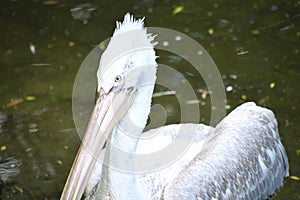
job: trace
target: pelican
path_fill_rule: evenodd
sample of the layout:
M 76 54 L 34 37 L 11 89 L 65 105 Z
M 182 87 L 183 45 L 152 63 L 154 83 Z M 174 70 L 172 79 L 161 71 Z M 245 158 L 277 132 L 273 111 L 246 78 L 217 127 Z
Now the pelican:
M 244 103 L 236 108 L 215 127 L 189 123 L 168 125 L 142 133 L 150 111 L 152 94 L 155 83 L 157 67 L 154 45 L 154 36 L 148 32 L 144 25 L 144 19 L 135 19 L 131 14 L 126 14 L 123 22 L 118 22 L 109 44 L 101 57 L 97 75 L 98 84 L 96 102 L 80 148 L 78 152 L 61 196 L 61 200 L 81 199 L 83 195 L 87 199 L 142 200 L 176 200 L 239 199 L 265 199 L 274 194 L 283 184 L 284 178 L 288 176 L 288 161 L 286 152 L 280 140 L 275 116 L 271 110 L 258 106 L 253 102 Z M 177 146 L 160 157 L 154 153 L 173 145 Z M 175 152 L 183 146 L 175 144 L 188 144 L 183 152 Z M 116 47 L 125 48 L 126 52 L 120 55 Z M 160 165 L 175 153 L 179 155 Z

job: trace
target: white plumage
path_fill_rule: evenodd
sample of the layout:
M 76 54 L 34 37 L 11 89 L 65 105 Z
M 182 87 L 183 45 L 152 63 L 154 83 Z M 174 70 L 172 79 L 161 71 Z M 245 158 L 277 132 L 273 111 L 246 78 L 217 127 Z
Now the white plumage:
M 189 149 L 182 157 L 170 166 L 159 171 L 155 172 L 136 175 L 129 174 L 137 177 L 140 192 L 145 193 L 142 199 L 157 200 L 164 198 L 166 200 L 180 200 L 233 199 L 247 199 L 251 200 L 265 199 L 274 193 L 283 184 L 284 178 L 288 176 L 288 162 L 285 150 L 280 141 L 277 126 L 277 122 L 272 111 L 258 106 L 250 102 L 239 106 L 226 117 L 214 128 L 201 124 L 175 124 L 157 128 L 161 130 L 151 130 L 142 134 L 147 134 L 151 135 L 155 131 L 162 133 L 149 140 L 140 142 L 136 154 L 147 153 L 162 148 L 160 144 L 165 145 L 173 142 L 175 132 L 181 130 L 188 133 L 192 130 L 195 135 L 194 142 Z M 99 177 L 91 176 L 97 179 L 90 183 L 87 193 L 87 198 L 94 199 L 92 188 L 100 181 L 101 163 L 100 161 L 96 170 Z M 119 198 L 116 195 L 115 199 L 138 199 L 135 197 L 127 197 Z M 120 181 L 127 174 L 129 173 L 119 174 Z M 122 187 L 119 187 L 118 193 L 123 193 Z M 136 192 L 131 190 L 127 192 L 132 195 Z
M 128 107 L 120 120 L 116 121 L 111 132 L 111 138 L 106 147 L 102 152 L 92 172 L 87 185 L 85 195 L 86 199 L 97 199 L 102 198 L 120 200 L 171 200 L 244 199 L 264 199 L 273 194 L 283 183 L 284 177 L 288 176 L 288 162 L 286 153 L 279 137 L 276 118 L 271 110 L 257 106 L 253 102 L 245 103 L 235 109 L 214 128 L 201 124 L 175 124 L 162 127 L 142 133 L 145 126 L 150 109 L 152 93 L 156 77 L 156 58 L 153 46 L 153 38 L 144 27 L 143 19 L 135 20 L 132 15 L 126 14 L 123 23 L 117 22 L 117 27 L 109 44 L 101 59 L 98 72 L 98 92 L 103 96 L 115 95 L 125 91 L 126 95 L 135 95 L 132 104 Z M 157 157 L 144 163 L 137 159 L 139 155 L 145 155 L 157 152 L 175 142 L 183 142 L 190 141 L 190 146 L 168 165 L 161 165 L 166 157 Z M 123 34 L 127 34 L 126 40 L 122 42 L 123 50 L 115 49 Z M 156 168 L 147 171 L 139 170 L 148 167 L 149 163 Z M 102 165 L 103 159 L 108 159 L 110 165 L 107 167 Z M 109 59 L 112 54 L 120 56 L 113 61 Z M 121 85 L 119 81 L 114 81 L 116 76 L 125 81 Z M 125 157 L 121 152 L 126 152 L 133 155 Z M 133 51 L 142 47 L 141 51 Z M 128 72 L 135 70 L 133 75 Z M 118 169 L 127 169 L 122 172 Z M 137 68 L 142 65 L 147 67 Z

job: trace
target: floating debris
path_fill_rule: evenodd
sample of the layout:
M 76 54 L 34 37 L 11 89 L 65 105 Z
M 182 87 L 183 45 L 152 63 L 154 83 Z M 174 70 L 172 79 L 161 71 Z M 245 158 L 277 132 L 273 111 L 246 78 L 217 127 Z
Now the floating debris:
M 180 36 L 175 36 L 175 41 L 181 41 L 182 39 L 182 37 Z
M 68 44 L 69 47 L 71 47 L 75 46 L 75 42 L 71 41 L 69 41 Z
M 60 160 L 57 160 L 57 162 L 60 166 L 61 165 L 64 163 Z
M 7 149 L 6 145 L 2 145 L 0 148 L 1 151 L 5 151 Z
M 239 55 L 244 55 L 249 53 L 250 52 L 246 49 L 242 47 L 236 49 L 236 54 Z
M 14 187 L 18 192 L 23 193 L 23 189 L 20 187 L 16 185 Z
M 59 132 L 76 132 L 76 128 L 69 128 L 65 129 L 61 129 L 57 131 Z
M 299 156 L 300 156 L 300 149 L 297 149 L 296 151 L 296 155 Z
M 105 50 L 106 48 L 106 46 L 104 42 L 101 42 L 99 45 L 100 50 Z
M 162 45 L 165 46 L 169 46 L 169 42 L 167 41 L 163 41 Z
M 291 177 L 289 178 L 293 180 L 300 181 L 300 177 L 296 176 L 288 176 Z
M 227 92 L 229 92 L 233 91 L 233 86 L 227 86 L 226 89 Z
M 34 54 L 36 53 L 36 49 L 35 45 L 31 42 L 29 44 L 29 48 L 31 53 Z
M 1 160 L 0 167 L 0 183 L 1 181 L 5 183 L 10 181 L 12 177 L 16 176 L 20 171 L 19 167 L 21 166 L 21 161 L 12 157 L 11 157 L 2 162 Z
M 214 33 L 214 29 L 210 28 L 208 30 L 209 35 L 213 35 Z
M 34 133 L 38 131 L 37 126 L 37 124 L 33 123 L 29 123 L 29 131 L 30 133 Z
M 31 66 L 50 66 L 53 64 L 47 63 L 32 63 Z
M 34 96 L 26 96 L 25 99 L 27 101 L 32 101 L 36 100 L 36 97 Z
M 255 29 L 251 31 L 251 34 L 254 35 L 259 35 L 260 33 L 261 32 L 257 29 Z
M 271 89 L 275 88 L 276 85 L 275 82 L 271 82 L 269 86 Z
M 186 75 L 193 77 L 195 77 L 195 75 L 194 74 L 189 72 L 185 72 Z
M 20 98 L 13 100 L 2 107 L 5 108 L 9 108 L 24 102 L 25 100 L 28 101 L 32 101 L 36 100 L 36 97 L 34 96 L 29 95 L 29 96 L 24 97 L 26 98 Z
M 165 91 L 161 92 L 153 93 L 152 97 L 158 97 L 170 95 L 175 95 L 176 93 L 176 92 L 172 90 L 170 91 Z
M 78 20 L 82 22 L 83 24 L 87 24 L 88 23 L 88 19 L 91 17 L 91 13 L 96 10 L 97 6 L 90 3 L 82 3 L 84 4 L 79 4 L 74 7 L 70 9 L 72 16 L 74 20 Z
M 235 80 L 236 78 L 237 80 L 238 76 L 234 74 L 230 74 L 229 76 L 230 78 Z
M 226 104 L 225 107 L 225 109 L 229 110 L 231 107 L 230 105 Z
M 292 25 L 288 25 L 281 28 L 280 27 L 280 31 L 286 31 L 292 28 L 294 28 L 294 27 L 293 23 Z
M 201 100 L 197 99 L 193 99 L 195 100 L 189 100 L 184 103 L 191 105 L 194 104 L 200 104 L 201 102 Z
M 174 9 L 172 12 L 173 15 L 176 15 L 184 10 L 184 7 L 182 6 L 178 6 L 175 8 Z
M 227 28 L 230 24 L 230 22 L 228 20 L 224 19 L 219 19 L 217 26 L 219 28 Z
M 56 0 L 44 0 L 43 3 L 43 4 L 48 6 L 53 5 L 55 5 L 59 2 Z
M 199 55 L 203 55 L 204 52 L 201 50 L 200 50 L 196 53 Z
M 280 9 L 279 8 L 279 7 L 275 5 L 271 5 L 271 6 L 270 10 L 274 12 Z
M 204 89 L 199 88 L 201 89 L 196 90 L 201 94 L 201 98 L 204 99 L 206 99 L 208 94 L 210 93 L 206 90 Z
M 243 95 L 241 96 L 242 100 L 245 100 L 243 101 L 247 100 L 247 96 L 246 95 Z
M 19 98 L 14 100 L 13 100 L 4 106 L 4 108 L 7 108 L 12 107 L 25 101 L 24 100 L 23 98 Z
M 213 14 L 213 12 L 211 11 L 209 11 L 206 13 L 208 17 L 211 17 Z

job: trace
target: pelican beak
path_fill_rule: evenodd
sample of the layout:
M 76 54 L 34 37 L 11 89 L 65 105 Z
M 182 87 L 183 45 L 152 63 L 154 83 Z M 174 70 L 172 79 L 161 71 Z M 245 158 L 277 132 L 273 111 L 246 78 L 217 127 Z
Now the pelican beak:
M 100 156 L 101 151 L 107 139 L 113 128 L 116 124 L 124 115 L 133 102 L 133 101 L 137 92 L 132 89 L 127 89 L 116 91 L 117 92 L 112 91 L 106 94 L 103 89 L 100 89 L 99 96 L 97 100 L 85 133 L 83 140 L 76 157 L 70 172 L 68 178 L 61 196 L 61 200 L 77 200 L 81 199 L 89 179 L 94 167 L 97 160 Z

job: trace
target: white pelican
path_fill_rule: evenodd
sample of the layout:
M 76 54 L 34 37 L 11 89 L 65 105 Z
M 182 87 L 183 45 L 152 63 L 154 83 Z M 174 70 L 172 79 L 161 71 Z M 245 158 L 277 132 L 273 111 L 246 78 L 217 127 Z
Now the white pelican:
M 118 22 L 112 38 L 101 58 L 97 74 L 98 82 L 98 97 L 81 146 L 75 160 L 61 197 L 61 200 L 80 199 L 85 191 L 85 199 L 145 200 L 171 200 L 244 199 L 265 199 L 272 195 L 283 183 L 284 177 L 288 176 L 288 159 L 284 148 L 280 140 L 275 116 L 271 110 L 257 106 L 253 102 L 245 103 L 235 109 L 214 128 L 201 124 L 178 124 L 170 125 L 151 130 L 142 134 L 150 111 L 151 99 L 156 78 L 156 59 L 153 38 L 144 27 L 143 19 L 136 20 L 130 14 L 126 14 L 123 23 Z M 151 160 L 149 156 L 144 160 L 137 156 L 143 156 L 172 144 L 176 139 L 178 143 L 190 139 L 190 144 L 178 158 L 162 167 L 160 165 L 163 159 Z M 125 45 L 129 48 L 127 53 L 122 55 L 114 55 L 116 43 L 121 48 Z M 149 163 L 153 166 L 160 166 L 157 170 L 142 170 L 147 168 Z M 123 34 L 127 37 L 122 38 L 123 43 L 119 43 L 118 37 Z M 109 162 L 108 166 L 102 164 L 103 159 Z M 138 50 L 130 52 L 130 48 Z M 110 139 L 103 148 L 109 136 Z M 165 160 L 169 157 L 165 155 Z

